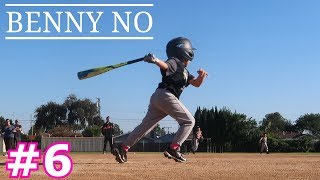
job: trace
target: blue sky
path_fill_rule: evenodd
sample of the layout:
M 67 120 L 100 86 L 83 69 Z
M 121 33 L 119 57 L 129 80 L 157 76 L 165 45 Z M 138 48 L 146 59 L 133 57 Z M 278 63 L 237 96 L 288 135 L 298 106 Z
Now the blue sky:
M 96 67 L 110 65 L 141 57 L 150 51 L 161 59 L 166 59 L 165 46 L 170 39 L 180 36 L 188 37 L 196 48 L 195 58 L 188 68 L 194 76 L 199 68 L 204 68 L 210 75 L 200 88 L 188 87 L 182 95 L 181 100 L 193 114 L 198 106 L 209 108 L 216 106 L 220 108 L 224 106 L 260 121 L 268 113 L 279 112 L 286 118 L 294 122 L 300 116 L 306 113 L 319 113 L 320 91 L 319 79 L 320 55 L 320 2 L 315 0 L 304 1 L 296 0 L 272 0 L 266 1 L 244 0 L 240 1 L 232 0 L 221 1 L 209 0 L 199 2 L 178 0 L 174 1 L 165 0 L 157 1 L 146 0 L 140 1 L 60 1 L 28 1 L 28 3 L 153 3 L 154 7 L 78 8 L 57 8 L 62 11 L 104 11 L 106 17 L 99 28 L 106 30 L 100 34 L 110 37 L 113 26 L 111 11 L 125 12 L 129 10 L 134 12 L 147 11 L 152 15 L 153 23 L 151 31 L 142 35 L 152 36 L 154 40 L 5 40 L 8 28 L 8 18 L 7 11 L 55 11 L 51 8 L 25 8 L 4 7 L 9 3 L 27 3 L 23 1 L 10 1 L 6 0 L 1 2 L 0 10 L 0 60 L 1 64 L 0 79 L 1 85 L 0 102 L 0 116 L 7 118 L 21 119 L 26 132 L 30 127 L 30 118 L 36 107 L 51 101 L 62 103 L 69 94 L 74 94 L 79 98 L 89 98 L 95 101 L 97 97 L 101 99 L 102 116 L 109 115 L 125 132 L 133 130 L 145 115 L 150 97 L 161 78 L 158 67 L 143 62 L 117 69 L 99 76 L 81 81 L 77 79 L 76 72 Z M 178 126 L 170 117 L 161 122 L 161 126 L 172 127 L 169 131 L 174 131 Z M 128 33 L 123 31 L 118 34 L 124 36 L 137 36 L 141 35 L 133 30 Z M 88 33 L 73 33 L 72 35 L 88 35 Z M 145 26 L 142 18 L 141 27 Z M 50 35 L 56 35 L 53 31 Z

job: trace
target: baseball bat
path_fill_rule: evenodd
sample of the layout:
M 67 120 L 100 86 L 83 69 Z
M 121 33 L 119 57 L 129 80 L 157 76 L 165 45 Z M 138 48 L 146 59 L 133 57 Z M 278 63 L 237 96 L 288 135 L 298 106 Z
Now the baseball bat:
M 84 71 L 81 71 L 77 73 L 78 79 L 81 80 L 93 77 L 98 75 L 112 70 L 120 67 L 135 63 L 139 62 L 144 60 L 144 58 L 139 58 L 134 60 L 133 60 L 117 64 L 108 66 L 101 67 L 89 69 Z

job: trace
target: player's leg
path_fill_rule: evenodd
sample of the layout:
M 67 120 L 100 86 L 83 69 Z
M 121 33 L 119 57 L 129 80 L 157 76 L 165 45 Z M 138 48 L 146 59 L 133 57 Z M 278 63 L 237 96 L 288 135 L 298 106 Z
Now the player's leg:
M 182 146 L 184 147 L 180 149 L 182 149 L 182 153 L 185 154 L 187 154 L 188 153 L 187 142 L 184 142 Z
M 186 140 L 193 128 L 195 123 L 195 120 L 193 116 L 189 111 L 180 101 L 180 100 L 170 93 L 166 93 L 161 97 L 161 101 L 159 102 L 163 111 L 172 117 L 178 122 L 180 126 L 173 140 L 173 143 L 177 143 L 180 147 L 185 140 Z
M 4 156 L 7 156 L 8 152 L 9 148 L 10 150 L 10 144 L 9 146 L 10 140 L 9 139 L 11 138 L 5 137 L 3 138 L 5 143 L 5 147 L 6 153 L 5 152 Z
M 171 93 L 166 90 L 163 89 L 163 91 L 167 91 L 166 93 L 162 93 L 161 96 L 159 103 L 162 110 L 172 117 L 178 122 L 180 126 L 169 148 L 165 151 L 165 155 L 170 156 L 168 157 L 173 156 L 174 159 L 179 161 L 180 162 L 185 162 L 186 160 L 177 150 L 187 138 L 192 130 L 194 126 L 195 122 L 195 120 L 193 116 L 186 107 L 182 104 L 178 98 L 177 98 Z
M 110 137 L 109 139 L 110 151 L 112 152 L 113 147 L 114 149 L 113 137 Z
M 146 115 L 142 121 L 140 125 L 139 125 L 131 132 L 127 138 L 121 145 L 121 147 L 114 148 L 114 155 L 116 156 L 116 160 L 120 163 L 126 162 L 127 158 L 126 157 L 126 153 L 129 149 L 131 147 L 152 130 L 157 124 L 163 118 L 168 115 L 160 109 L 159 109 L 157 101 L 159 101 L 159 96 L 156 94 L 160 93 L 156 91 L 151 97 L 149 106 L 148 111 Z
M 192 149 L 191 147 L 193 154 L 194 154 L 196 150 L 196 138 L 193 138 L 192 141 Z
M 104 137 L 104 143 L 103 150 L 103 154 L 105 154 L 106 150 L 107 143 L 107 139 L 108 138 Z
M 113 153 L 113 148 L 114 150 L 113 142 L 113 138 L 112 137 L 108 137 L 109 147 L 110 145 L 110 151 L 112 155 Z
M 14 149 L 16 149 L 17 145 L 17 138 L 15 134 L 12 147 Z
M 139 125 L 134 129 L 123 143 L 123 145 L 127 146 L 129 148 L 133 146 L 135 144 L 143 137 L 147 134 L 153 129 L 154 129 L 158 122 L 166 116 L 168 115 L 156 108 L 152 107 L 149 106 L 148 112 L 142 121 L 140 125 Z
M 265 143 L 261 143 L 261 148 L 260 153 L 263 153 L 265 148 Z
M 18 143 L 21 142 L 21 136 L 17 136 L 16 139 L 16 143 L 14 144 L 16 144 L 15 148 L 16 148 Z
M 127 161 L 127 153 L 130 148 L 153 129 L 161 119 L 165 117 L 167 115 L 164 113 L 155 113 L 158 112 L 153 109 L 149 109 L 147 114 L 143 120 L 140 125 L 139 125 L 131 132 L 127 138 L 119 147 L 115 148 L 114 147 L 113 153 L 116 157 L 116 161 L 120 163 L 123 163 Z
M 4 138 L 4 140 L 6 148 L 6 152 L 5 156 L 8 156 L 8 151 L 11 149 L 13 149 L 14 138 L 10 137 L 6 138 Z
M 198 151 L 197 150 L 199 146 L 199 139 L 196 139 L 195 142 L 195 146 L 194 151 Z

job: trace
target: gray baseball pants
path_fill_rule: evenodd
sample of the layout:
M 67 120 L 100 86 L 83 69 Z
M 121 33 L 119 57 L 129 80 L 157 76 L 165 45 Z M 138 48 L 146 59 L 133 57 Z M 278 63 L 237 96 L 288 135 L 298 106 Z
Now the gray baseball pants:
M 150 102 L 147 113 L 140 125 L 139 125 L 134 129 L 123 143 L 126 146 L 131 147 L 152 130 L 156 126 L 159 121 L 168 115 L 175 119 L 179 124 L 180 126 L 172 142 L 173 144 L 177 144 L 181 146 L 184 141 L 186 140 L 193 128 L 195 123 L 195 119 L 185 106 L 181 103 L 179 99 L 176 97 L 169 91 L 165 89 L 157 89 L 150 98 Z
M 192 147 L 191 147 L 193 151 L 197 151 L 199 144 L 199 139 L 195 138 L 193 138 L 192 143 Z
M 261 144 L 261 148 L 260 152 L 263 152 L 265 149 L 267 153 L 268 151 L 268 147 L 267 143 L 263 143 Z

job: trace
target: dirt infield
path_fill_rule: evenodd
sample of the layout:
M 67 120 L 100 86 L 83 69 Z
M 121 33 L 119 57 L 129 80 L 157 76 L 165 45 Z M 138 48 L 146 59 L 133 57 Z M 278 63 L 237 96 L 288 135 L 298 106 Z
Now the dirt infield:
M 266 179 L 320 179 L 320 154 L 256 154 L 240 153 L 232 154 L 226 153 L 222 154 L 202 153 L 184 155 L 187 159 L 187 163 L 178 163 L 168 159 L 164 158 L 162 153 L 128 153 L 128 163 L 122 164 L 116 163 L 112 154 L 88 153 L 72 153 L 71 156 L 73 160 L 74 164 L 73 170 L 67 179 L 83 179 L 87 180 L 96 179 L 119 179 L 123 180 L 132 179 L 187 179 L 191 179 L 195 180 L 200 179 Z M 50 179 L 44 172 L 42 164 L 39 170 L 31 173 L 31 179 Z M 8 179 L 8 172 L 5 171 L 5 157 L 1 157 L 1 168 L 0 179 Z

